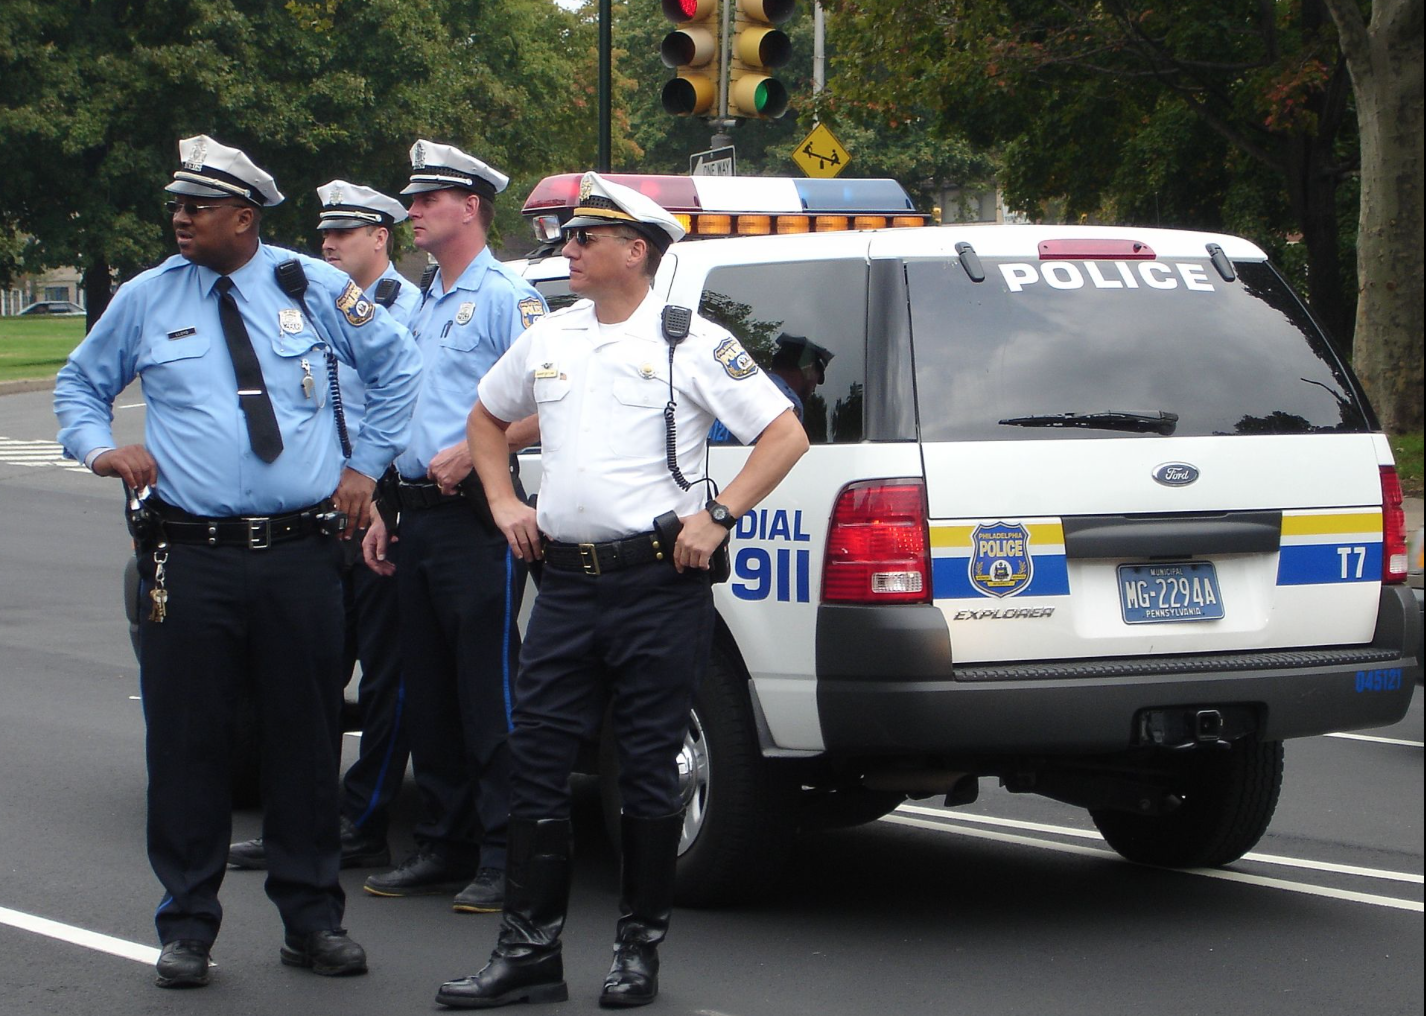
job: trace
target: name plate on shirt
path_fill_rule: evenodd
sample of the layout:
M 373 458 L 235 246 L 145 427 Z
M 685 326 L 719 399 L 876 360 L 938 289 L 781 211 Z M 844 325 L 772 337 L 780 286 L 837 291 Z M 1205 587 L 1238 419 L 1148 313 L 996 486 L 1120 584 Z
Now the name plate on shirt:
M 196 327 L 187 327 L 167 333 L 168 340 L 175 340 L 194 335 L 197 331 Z

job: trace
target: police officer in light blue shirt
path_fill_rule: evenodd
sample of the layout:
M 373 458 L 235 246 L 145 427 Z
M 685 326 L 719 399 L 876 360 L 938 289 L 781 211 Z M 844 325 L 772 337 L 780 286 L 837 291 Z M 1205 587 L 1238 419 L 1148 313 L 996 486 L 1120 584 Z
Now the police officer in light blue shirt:
M 342 577 L 346 637 L 342 673 L 351 674 L 358 659 L 361 665 L 356 704 L 361 733 L 358 756 L 342 778 L 341 867 L 386 867 L 390 862 L 387 832 L 390 805 L 399 792 L 409 757 L 408 735 L 404 721 L 398 623 L 398 600 L 395 580 L 375 573 L 360 561 L 360 540 L 347 541 Z M 396 272 L 390 258 L 395 249 L 394 228 L 408 216 L 404 207 L 396 200 L 374 189 L 339 179 L 316 188 L 321 204 L 318 224 L 324 261 L 348 274 L 374 303 L 385 308 L 399 323 L 408 324 L 421 296 L 419 287 Z M 366 389 L 356 369 L 342 363 L 337 371 L 348 431 L 355 439 L 360 433 L 365 413 Z M 241 869 L 266 869 L 268 856 L 261 837 L 231 844 L 228 864 Z
M 373 569 L 396 574 L 399 592 L 402 657 L 415 779 L 422 792 L 423 813 L 414 831 L 418 850 L 394 871 L 368 877 L 364 890 L 380 897 L 454 892 L 452 909 L 464 913 L 498 912 L 502 904 L 508 815 L 508 730 L 513 672 L 520 645 L 516 625 L 526 572 L 490 518 L 465 440 L 466 419 L 476 400 L 478 382 L 523 331 L 545 313 L 545 303 L 532 286 L 495 259 L 485 244 L 497 194 L 509 183 L 505 175 L 454 146 L 422 140 L 413 145 L 409 212 L 415 246 L 433 256 L 439 267 L 416 312 L 412 327 L 426 364 L 409 442 L 380 490 L 381 518 L 374 520 L 363 547 Z M 386 520 L 399 515 L 399 563 L 389 559 Z M 512 448 L 534 442 L 534 426 L 513 427 Z
M 261 211 L 282 201 L 274 181 L 242 152 L 201 135 L 180 141 L 181 166 L 166 189 L 179 255 L 127 282 L 58 375 L 54 399 L 66 453 L 150 496 L 131 509 L 148 614 L 141 627 L 141 684 L 147 730 L 149 858 L 165 892 L 155 917 L 162 949 L 156 968 L 160 987 L 194 987 L 209 980 L 209 953 L 222 919 L 218 897 L 230 841 L 230 772 L 235 703 L 250 697 L 259 716 L 265 842 L 270 862 L 266 889 L 284 920 L 281 962 L 328 976 L 366 972 L 366 954 L 341 928 L 345 899 L 339 882 L 338 777 L 341 635 L 339 510 L 357 523 L 368 510 L 374 482 L 406 441 L 421 365 L 409 333 L 338 269 L 260 242 Z M 367 413 L 348 455 L 329 394 L 332 356 L 355 367 L 368 390 Z M 115 448 L 110 425 L 113 399 L 137 376 L 148 407 L 144 443 Z

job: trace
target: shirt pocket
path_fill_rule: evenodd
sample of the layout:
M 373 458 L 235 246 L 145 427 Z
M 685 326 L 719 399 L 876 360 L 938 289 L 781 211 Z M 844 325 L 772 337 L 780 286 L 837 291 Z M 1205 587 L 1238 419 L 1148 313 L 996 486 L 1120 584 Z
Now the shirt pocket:
M 669 400 L 668 378 L 655 375 L 648 378 L 623 378 L 614 380 L 611 391 L 613 398 L 609 405 L 610 417 L 605 432 L 610 452 L 617 457 L 626 458 L 663 457 L 666 447 L 664 410 Z
M 473 401 L 475 391 L 487 365 L 485 357 L 481 355 L 481 335 L 477 329 L 456 327 L 449 333 L 439 338 L 437 356 L 432 377 L 433 386 L 440 389 L 460 393 L 470 393 Z
M 540 446 L 545 450 L 554 451 L 562 444 L 562 433 L 568 426 L 577 425 L 577 421 L 561 417 L 560 410 L 571 389 L 571 381 L 567 378 L 536 378 L 533 383 L 533 394 L 541 420 Z
M 211 366 L 206 356 L 211 346 L 210 336 L 195 332 L 182 338 L 170 339 L 162 334 L 150 343 L 148 361 L 140 370 L 146 400 L 151 402 L 180 406 L 197 406 L 205 403 L 212 395 Z
M 299 411 L 311 411 L 326 405 L 329 388 L 329 380 L 325 342 L 311 331 L 305 330 L 294 334 L 283 331 L 270 334 L 271 348 L 278 358 L 276 365 L 268 363 L 262 365 L 266 385 L 271 400 Z

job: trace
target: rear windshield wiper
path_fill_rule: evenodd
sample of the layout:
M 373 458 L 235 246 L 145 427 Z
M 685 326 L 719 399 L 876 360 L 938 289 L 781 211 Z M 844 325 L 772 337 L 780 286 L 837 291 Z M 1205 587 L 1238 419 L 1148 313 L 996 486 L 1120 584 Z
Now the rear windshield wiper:
M 1143 432 L 1156 432 L 1167 436 L 1174 432 L 1179 418 L 1177 414 L 1162 411 L 1151 413 L 1120 411 L 1105 411 L 1093 413 L 1066 413 L 1024 416 L 1002 419 L 997 422 L 1002 425 L 1033 427 L 1072 427 Z

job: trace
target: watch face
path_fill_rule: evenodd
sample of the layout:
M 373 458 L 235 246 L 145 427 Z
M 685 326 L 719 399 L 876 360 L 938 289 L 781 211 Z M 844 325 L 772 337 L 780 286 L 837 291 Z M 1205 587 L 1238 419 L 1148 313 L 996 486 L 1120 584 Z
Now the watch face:
M 722 525 L 726 526 L 730 525 L 733 521 L 732 515 L 726 506 L 720 504 L 716 504 L 710 508 L 710 515 L 714 521 Z

